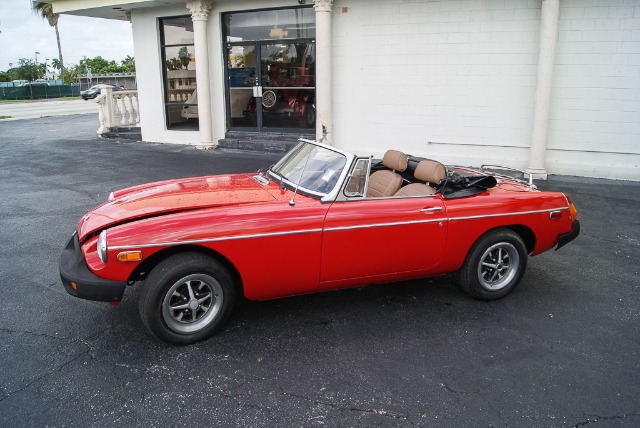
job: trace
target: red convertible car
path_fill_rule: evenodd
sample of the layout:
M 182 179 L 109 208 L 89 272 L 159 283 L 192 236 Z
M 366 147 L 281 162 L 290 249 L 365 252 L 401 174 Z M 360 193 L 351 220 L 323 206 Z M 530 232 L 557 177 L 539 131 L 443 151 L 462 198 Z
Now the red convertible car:
M 114 192 L 107 201 L 84 215 L 60 256 L 60 276 L 67 291 L 75 297 L 119 303 L 127 287 L 140 282 L 139 310 L 144 325 L 158 339 L 178 345 L 204 340 L 218 330 L 230 314 L 238 294 L 254 301 L 439 275 L 456 272 L 461 288 L 475 298 L 487 300 L 502 298 L 516 287 L 524 274 L 528 256 L 561 247 L 580 234 L 576 208 L 564 193 L 538 191 L 533 184 L 483 168 L 478 170 L 449 166 L 389 149 L 380 163 L 311 141 L 303 140 L 267 172 L 201 177 L 146 184 Z

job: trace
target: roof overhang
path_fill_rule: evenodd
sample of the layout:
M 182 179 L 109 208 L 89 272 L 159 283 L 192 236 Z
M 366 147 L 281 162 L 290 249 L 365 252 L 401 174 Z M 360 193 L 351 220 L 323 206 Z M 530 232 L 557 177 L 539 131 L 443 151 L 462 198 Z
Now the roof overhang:
M 186 6 L 185 0 L 142 0 L 138 1 L 132 0 L 51 0 L 54 12 L 64 14 L 99 18 L 121 20 L 127 20 L 126 13 L 135 9 L 164 7 L 168 6 L 181 5 Z

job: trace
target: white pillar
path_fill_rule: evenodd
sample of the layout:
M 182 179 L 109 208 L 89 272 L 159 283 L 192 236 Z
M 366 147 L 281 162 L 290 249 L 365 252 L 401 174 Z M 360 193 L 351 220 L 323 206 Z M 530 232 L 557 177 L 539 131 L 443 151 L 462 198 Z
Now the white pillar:
M 209 68 L 208 53 L 207 24 L 208 17 L 213 5 L 213 0 L 186 0 L 186 7 L 190 10 L 192 17 L 194 32 L 194 40 L 196 71 L 197 91 L 200 143 L 204 146 L 209 146 L 213 145 L 212 121 Z
M 535 96 L 535 105 L 532 134 L 527 172 L 534 174 L 534 177 L 546 179 L 547 175 L 545 164 L 552 89 L 554 64 L 558 32 L 558 27 L 560 0 L 542 0 L 540 35 L 540 47 L 537 72 L 537 84 Z
M 316 138 L 326 144 L 332 144 L 332 19 L 331 17 L 333 0 L 314 0 L 314 6 L 316 21 L 316 129 Z

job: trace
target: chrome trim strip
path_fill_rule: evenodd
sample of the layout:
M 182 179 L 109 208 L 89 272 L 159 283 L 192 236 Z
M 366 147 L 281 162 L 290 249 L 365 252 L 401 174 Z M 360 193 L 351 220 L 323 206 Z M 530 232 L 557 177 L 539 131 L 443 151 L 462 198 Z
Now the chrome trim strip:
M 225 241 L 250 239 L 257 238 L 303 234 L 323 232 L 321 228 L 313 229 L 283 232 L 278 232 L 246 235 L 230 236 L 198 240 L 156 243 L 152 244 L 131 245 L 110 247 L 110 250 L 128 250 L 140 248 L 148 248 L 164 246 L 201 244 L 204 243 Z
M 562 208 L 551 208 L 553 209 L 497 214 L 448 218 L 444 217 L 434 219 L 384 223 L 378 223 L 359 225 L 328 228 L 324 229 L 325 232 L 341 231 L 361 229 L 370 229 L 374 228 L 433 223 L 448 221 L 457 221 L 477 219 L 525 215 L 533 214 L 548 213 L 555 211 L 564 211 L 569 210 L 569 206 Z M 259 238 L 323 232 L 322 228 L 282 232 L 267 233 L 221 237 L 208 239 L 147 244 L 108 247 L 110 251 L 127 250 L 142 248 L 148 248 L 166 246 L 201 244 L 206 243 Z
M 439 219 L 421 220 L 400 222 L 386 223 L 381 223 L 349 226 L 326 228 L 324 232 L 340 231 L 360 229 L 365 229 L 385 227 L 401 226 L 405 225 L 424 224 L 429 223 L 442 222 L 447 221 L 447 218 L 437 218 Z
M 450 217 L 449 221 L 469 220 L 473 219 L 488 218 L 500 217 L 515 216 L 535 214 L 540 214 L 549 213 L 553 211 L 564 210 L 569 210 L 569 206 L 564 208 L 555 208 L 544 210 L 540 210 L 519 212 L 505 213 L 485 215 L 472 216 L 458 217 Z

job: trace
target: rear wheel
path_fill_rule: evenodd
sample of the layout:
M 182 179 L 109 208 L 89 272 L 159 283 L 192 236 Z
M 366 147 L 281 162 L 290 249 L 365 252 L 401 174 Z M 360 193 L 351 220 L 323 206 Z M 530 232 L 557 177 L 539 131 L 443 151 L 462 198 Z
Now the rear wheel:
M 527 262 L 527 251 L 523 240 L 514 232 L 508 229 L 496 229 L 485 234 L 475 243 L 469 252 L 462 268 L 459 273 L 459 281 L 462 289 L 475 298 L 486 300 L 492 300 L 502 298 L 516 288 L 525 271 Z
M 162 341 L 173 344 L 189 344 L 209 338 L 219 329 L 231 312 L 235 298 L 235 291 L 231 274 L 216 260 L 201 253 L 185 253 L 173 256 L 163 261 L 151 271 L 144 284 L 139 299 L 139 309 L 142 320 L 149 332 Z
M 316 114 L 315 110 L 313 106 L 307 105 L 304 110 L 303 114 L 301 116 L 298 120 L 300 127 L 305 128 L 312 128 L 315 124 L 316 118 Z

